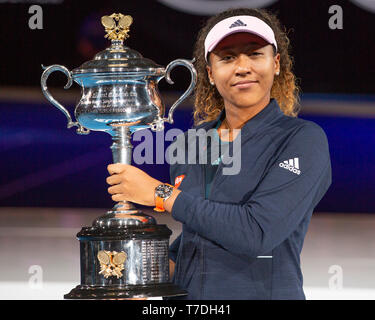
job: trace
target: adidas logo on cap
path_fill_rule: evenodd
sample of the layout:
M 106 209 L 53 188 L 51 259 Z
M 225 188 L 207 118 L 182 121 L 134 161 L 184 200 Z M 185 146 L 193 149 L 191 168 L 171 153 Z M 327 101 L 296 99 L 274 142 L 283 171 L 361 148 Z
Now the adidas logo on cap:
M 240 20 L 236 20 L 234 23 L 233 22 L 229 28 L 244 26 L 246 26 L 248 25 L 244 23 Z
M 279 165 L 279 166 L 299 175 L 301 174 L 301 171 L 299 169 L 299 158 L 293 158 L 295 159 L 291 159 L 281 162 Z

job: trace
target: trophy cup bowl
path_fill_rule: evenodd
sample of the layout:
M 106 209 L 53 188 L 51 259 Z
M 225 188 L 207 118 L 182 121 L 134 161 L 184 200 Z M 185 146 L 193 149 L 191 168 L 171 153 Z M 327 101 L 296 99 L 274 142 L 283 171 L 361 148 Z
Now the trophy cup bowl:
M 174 60 L 165 68 L 142 56 L 139 52 L 124 46 L 123 41 L 128 38 L 129 28 L 133 21 L 129 15 L 113 14 L 102 17 L 101 21 L 107 33 L 105 37 L 111 39 L 111 46 L 95 55 L 94 59 L 71 71 L 61 65 L 43 66 L 44 71 L 41 77 L 42 91 L 46 98 L 66 116 L 69 128 L 76 126 L 78 134 L 88 134 L 90 130 L 106 132 L 111 135 L 113 142 L 111 146 L 114 163 L 131 164 L 132 156 L 131 134 L 136 131 L 149 128 L 153 131 L 164 130 L 164 122 L 173 123 L 173 113 L 176 107 L 192 93 L 196 83 L 196 72 L 191 61 L 183 59 Z M 145 214 L 129 202 L 123 201 L 114 205 L 112 209 L 96 219 L 90 227 L 83 227 L 77 235 L 80 246 L 81 283 L 64 296 L 65 299 L 111 299 L 144 298 L 156 296 L 175 296 L 188 294 L 169 280 L 169 262 L 168 253 L 171 230 L 165 225 L 157 225 L 154 217 Z M 168 117 L 164 117 L 165 107 L 158 91 L 158 82 L 164 77 L 168 83 L 173 84 L 170 75 L 171 70 L 179 65 L 187 67 L 192 75 L 189 87 L 183 94 L 169 109 Z M 68 79 L 65 89 L 71 88 L 73 81 L 81 86 L 81 97 L 75 109 L 75 122 L 63 105 L 53 98 L 47 87 L 47 80 L 50 74 L 56 71 L 64 72 Z

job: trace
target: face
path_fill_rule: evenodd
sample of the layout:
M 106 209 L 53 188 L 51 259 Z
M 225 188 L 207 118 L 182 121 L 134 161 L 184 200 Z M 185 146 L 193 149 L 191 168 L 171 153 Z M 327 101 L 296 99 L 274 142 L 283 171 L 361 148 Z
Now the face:
M 225 108 L 229 107 L 242 108 L 266 106 L 270 99 L 270 94 L 276 72 L 280 70 L 280 54 L 273 56 L 273 47 L 263 39 L 255 35 L 248 33 L 235 33 L 223 39 L 209 55 L 209 63 L 207 70 L 210 81 L 214 84 L 224 100 Z

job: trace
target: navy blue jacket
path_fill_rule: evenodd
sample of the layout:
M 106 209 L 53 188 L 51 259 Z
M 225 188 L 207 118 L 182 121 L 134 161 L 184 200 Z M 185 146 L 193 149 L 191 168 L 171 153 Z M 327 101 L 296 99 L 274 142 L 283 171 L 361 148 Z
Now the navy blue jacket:
M 170 247 L 170 258 L 176 262 L 173 282 L 190 292 L 184 299 L 305 299 L 303 288 L 303 279 L 300 266 L 300 255 L 307 230 L 314 208 L 322 198 L 331 184 L 331 165 L 327 138 L 322 128 L 313 122 L 284 115 L 275 99 L 271 99 L 270 103 L 254 117 L 249 120 L 241 130 L 241 171 L 234 175 L 223 175 L 223 168 L 230 165 L 221 163 L 212 184 L 210 196 L 206 200 L 203 164 L 175 164 L 170 166 L 171 184 L 177 176 L 186 175 L 178 189 L 183 190 L 176 199 L 172 211 L 173 218 L 182 223 L 183 231 Z M 207 130 L 216 126 L 218 120 L 205 123 L 198 127 Z M 180 148 L 176 139 L 174 143 L 176 149 Z

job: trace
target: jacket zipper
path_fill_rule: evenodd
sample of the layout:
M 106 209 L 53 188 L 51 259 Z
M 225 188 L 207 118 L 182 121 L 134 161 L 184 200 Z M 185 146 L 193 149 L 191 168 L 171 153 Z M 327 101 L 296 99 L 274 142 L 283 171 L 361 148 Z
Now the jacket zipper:
M 204 250 L 203 246 L 203 242 L 201 242 L 199 237 L 197 237 L 200 247 L 200 251 L 201 271 L 201 282 L 200 299 L 203 299 L 204 291 L 204 277 L 205 271 L 204 256 L 203 252 Z M 205 168 L 205 164 L 202 164 L 201 167 L 202 174 L 203 188 L 203 198 L 206 199 L 205 191 L 206 189 L 206 181 Z
M 204 199 L 208 199 L 210 194 L 211 194 L 213 189 L 214 183 L 216 181 L 219 169 L 222 167 L 222 161 L 221 161 L 218 166 L 217 170 L 211 183 L 210 193 L 206 195 L 206 173 L 205 169 L 207 164 L 202 164 L 201 167 L 203 186 L 202 191 L 203 197 Z M 200 246 L 200 250 L 201 270 L 201 288 L 200 292 L 201 296 L 201 299 L 203 299 L 204 293 L 204 277 L 205 273 L 204 252 L 204 246 L 203 242 L 201 242 L 199 237 L 196 238 L 198 239 Z M 219 155 L 220 157 L 220 152 Z

